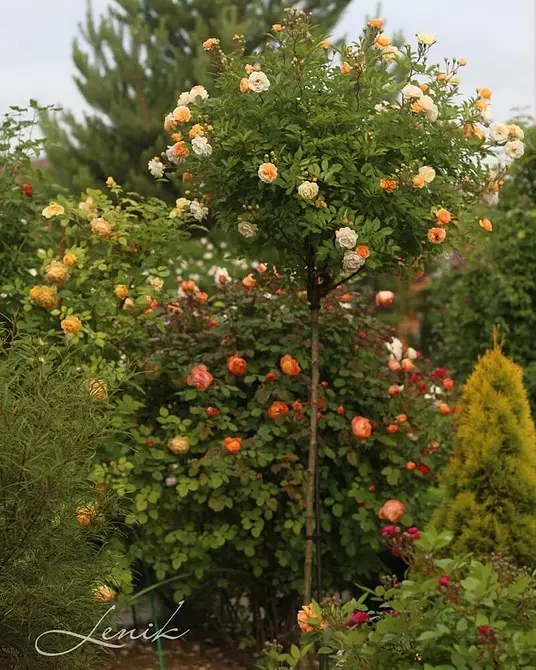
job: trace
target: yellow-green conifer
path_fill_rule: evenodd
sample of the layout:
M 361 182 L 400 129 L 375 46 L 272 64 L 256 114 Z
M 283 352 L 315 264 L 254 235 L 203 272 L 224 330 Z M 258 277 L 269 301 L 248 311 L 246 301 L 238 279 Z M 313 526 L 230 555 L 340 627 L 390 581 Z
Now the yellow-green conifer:
M 528 565 L 536 565 L 536 433 L 522 379 L 522 369 L 503 354 L 498 344 L 480 359 L 466 385 L 462 394 L 454 454 L 445 475 L 445 498 L 434 519 L 435 526 L 452 530 L 456 538 L 451 548 L 457 553 L 472 552 L 480 556 L 488 555 L 494 552 L 510 556 L 518 562 Z

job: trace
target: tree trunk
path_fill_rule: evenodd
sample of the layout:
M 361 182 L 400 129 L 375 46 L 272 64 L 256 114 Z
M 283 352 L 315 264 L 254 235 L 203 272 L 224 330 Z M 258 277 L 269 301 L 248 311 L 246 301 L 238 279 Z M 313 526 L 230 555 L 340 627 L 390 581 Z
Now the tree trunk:
M 311 366 L 312 370 L 311 383 L 311 409 L 308 466 L 308 475 L 306 495 L 306 537 L 304 571 L 304 593 L 303 604 L 310 604 L 312 597 L 313 551 L 313 542 L 315 530 L 315 490 L 318 448 L 317 419 L 320 378 L 319 361 L 319 315 L 320 307 L 312 304 L 311 309 Z M 319 534 L 319 528 L 316 528 L 316 533 Z M 321 557 L 317 556 L 317 561 Z

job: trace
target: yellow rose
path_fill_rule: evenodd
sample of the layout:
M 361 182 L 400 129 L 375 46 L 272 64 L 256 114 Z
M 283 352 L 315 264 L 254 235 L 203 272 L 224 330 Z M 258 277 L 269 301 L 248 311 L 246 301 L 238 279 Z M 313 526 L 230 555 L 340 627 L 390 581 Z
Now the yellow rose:
M 106 186 L 110 187 L 116 186 L 116 183 L 113 177 L 109 176 L 106 181 Z
M 245 94 L 249 93 L 250 91 L 248 78 L 244 77 L 240 81 L 239 87 L 241 92 Z
M 61 263 L 56 261 L 52 261 L 47 267 L 45 271 L 47 279 L 52 283 L 59 284 L 63 283 L 67 278 L 67 269 L 65 265 Z
M 93 597 L 96 602 L 103 603 L 108 603 L 114 600 L 117 594 L 113 589 L 105 585 L 97 587 L 93 593 Z
M 203 126 L 200 124 L 194 124 L 189 132 L 189 138 L 192 139 L 197 136 L 204 136 L 205 132 Z
M 419 44 L 424 44 L 422 45 L 430 46 L 436 43 L 438 41 L 437 40 L 434 34 L 421 32 L 416 34 Z
M 29 299 L 46 309 L 52 309 L 56 307 L 58 302 L 58 299 L 56 287 L 42 286 L 35 286 L 30 289 L 29 295 Z
M 168 441 L 168 448 L 172 453 L 177 455 L 184 454 L 188 452 L 190 447 L 188 438 L 178 436 L 173 438 Z
M 66 335 L 72 335 L 76 334 L 82 330 L 82 324 L 79 318 L 71 314 L 61 321 L 61 327 Z
M 71 252 L 67 252 L 63 257 L 63 263 L 67 266 L 71 266 L 76 264 L 77 260 L 76 256 Z
M 120 284 L 115 286 L 114 291 L 114 295 L 121 300 L 125 300 L 128 294 L 128 288 L 125 284 Z
M 51 201 L 47 207 L 42 210 L 42 214 L 45 218 L 49 219 L 55 216 L 60 216 L 64 214 L 64 208 L 60 205 L 54 201 Z
M 425 181 L 423 176 L 419 174 L 419 175 L 414 176 L 412 182 L 413 182 L 413 186 L 416 188 L 422 189 L 425 185 Z
M 383 48 L 387 47 L 391 45 L 391 41 L 389 37 L 387 37 L 384 33 L 380 33 L 375 39 L 375 46 L 382 48 Z

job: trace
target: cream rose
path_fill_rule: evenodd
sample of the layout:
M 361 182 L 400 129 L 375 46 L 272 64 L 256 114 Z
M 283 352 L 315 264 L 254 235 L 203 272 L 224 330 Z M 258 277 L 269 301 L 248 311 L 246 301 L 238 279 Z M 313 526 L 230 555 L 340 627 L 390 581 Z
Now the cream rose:
M 200 203 L 196 199 L 190 203 L 190 212 L 196 221 L 201 221 L 208 216 L 208 208 Z
M 435 179 L 436 175 L 435 169 L 429 166 L 424 166 L 419 169 L 418 174 L 423 178 L 425 183 L 427 184 L 431 183 Z
M 335 232 L 336 242 L 339 247 L 343 249 L 353 249 L 356 245 L 358 237 L 357 233 L 348 227 L 344 227 L 339 229 Z
M 423 92 L 420 87 L 412 84 L 408 84 L 402 89 L 402 93 L 404 100 L 408 100 L 419 99 L 423 96 Z
M 342 266 L 345 271 L 354 272 L 361 268 L 365 263 L 365 259 L 359 254 L 353 251 L 347 251 L 344 255 L 343 259 Z
M 421 106 L 426 115 L 427 120 L 431 122 L 435 122 L 438 117 L 438 110 L 437 106 L 431 97 L 424 94 L 420 99 L 418 104 Z
M 238 230 L 241 235 L 247 238 L 251 238 L 256 236 L 258 231 L 258 225 L 245 221 L 240 221 L 238 224 Z
M 204 100 L 208 99 L 209 95 L 205 87 L 201 85 L 196 85 L 190 90 L 189 94 L 189 98 L 190 102 L 194 103 L 198 97 Z
M 520 158 L 524 153 L 524 145 L 522 141 L 515 139 L 517 140 L 509 141 L 505 146 L 505 151 L 508 156 L 513 159 Z
M 525 134 L 523 130 L 518 125 L 514 124 L 511 124 L 508 126 L 510 137 L 515 138 L 513 139 L 523 140 Z
M 307 199 L 311 199 L 315 198 L 318 194 L 319 190 L 318 184 L 316 182 L 304 181 L 298 188 L 298 193 L 302 198 Z
M 501 144 L 507 141 L 509 136 L 509 128 L 507 124 L 498 122 L 490 124 L 490 139 L 495 142 Z
M 259 71 L 255 71 L 250 74 L 248 80 L 248 84 L 251 91 L 258 93 L 264 92 L 268 90 L 270 86 L 270 82 L 268 78 L 265 73 Z
M 423 45 L 430 46 L 436 43 L 438 41 L 433 33 L 420 32 L 416 34 L 418 42 Z

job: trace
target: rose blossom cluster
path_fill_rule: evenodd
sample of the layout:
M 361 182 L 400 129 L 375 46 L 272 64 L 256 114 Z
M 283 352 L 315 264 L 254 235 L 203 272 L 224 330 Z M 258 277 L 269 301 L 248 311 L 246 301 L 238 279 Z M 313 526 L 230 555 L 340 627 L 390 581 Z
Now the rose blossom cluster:
M 412 526 L 403 531 L 399 526 L 392 524 L 381 527 L 380 533 L 384 543 L 392 555 L 400 558 L 409 564 L 414 551 L 414 543 L 421 538 L 420 529 L 416 526 Z

